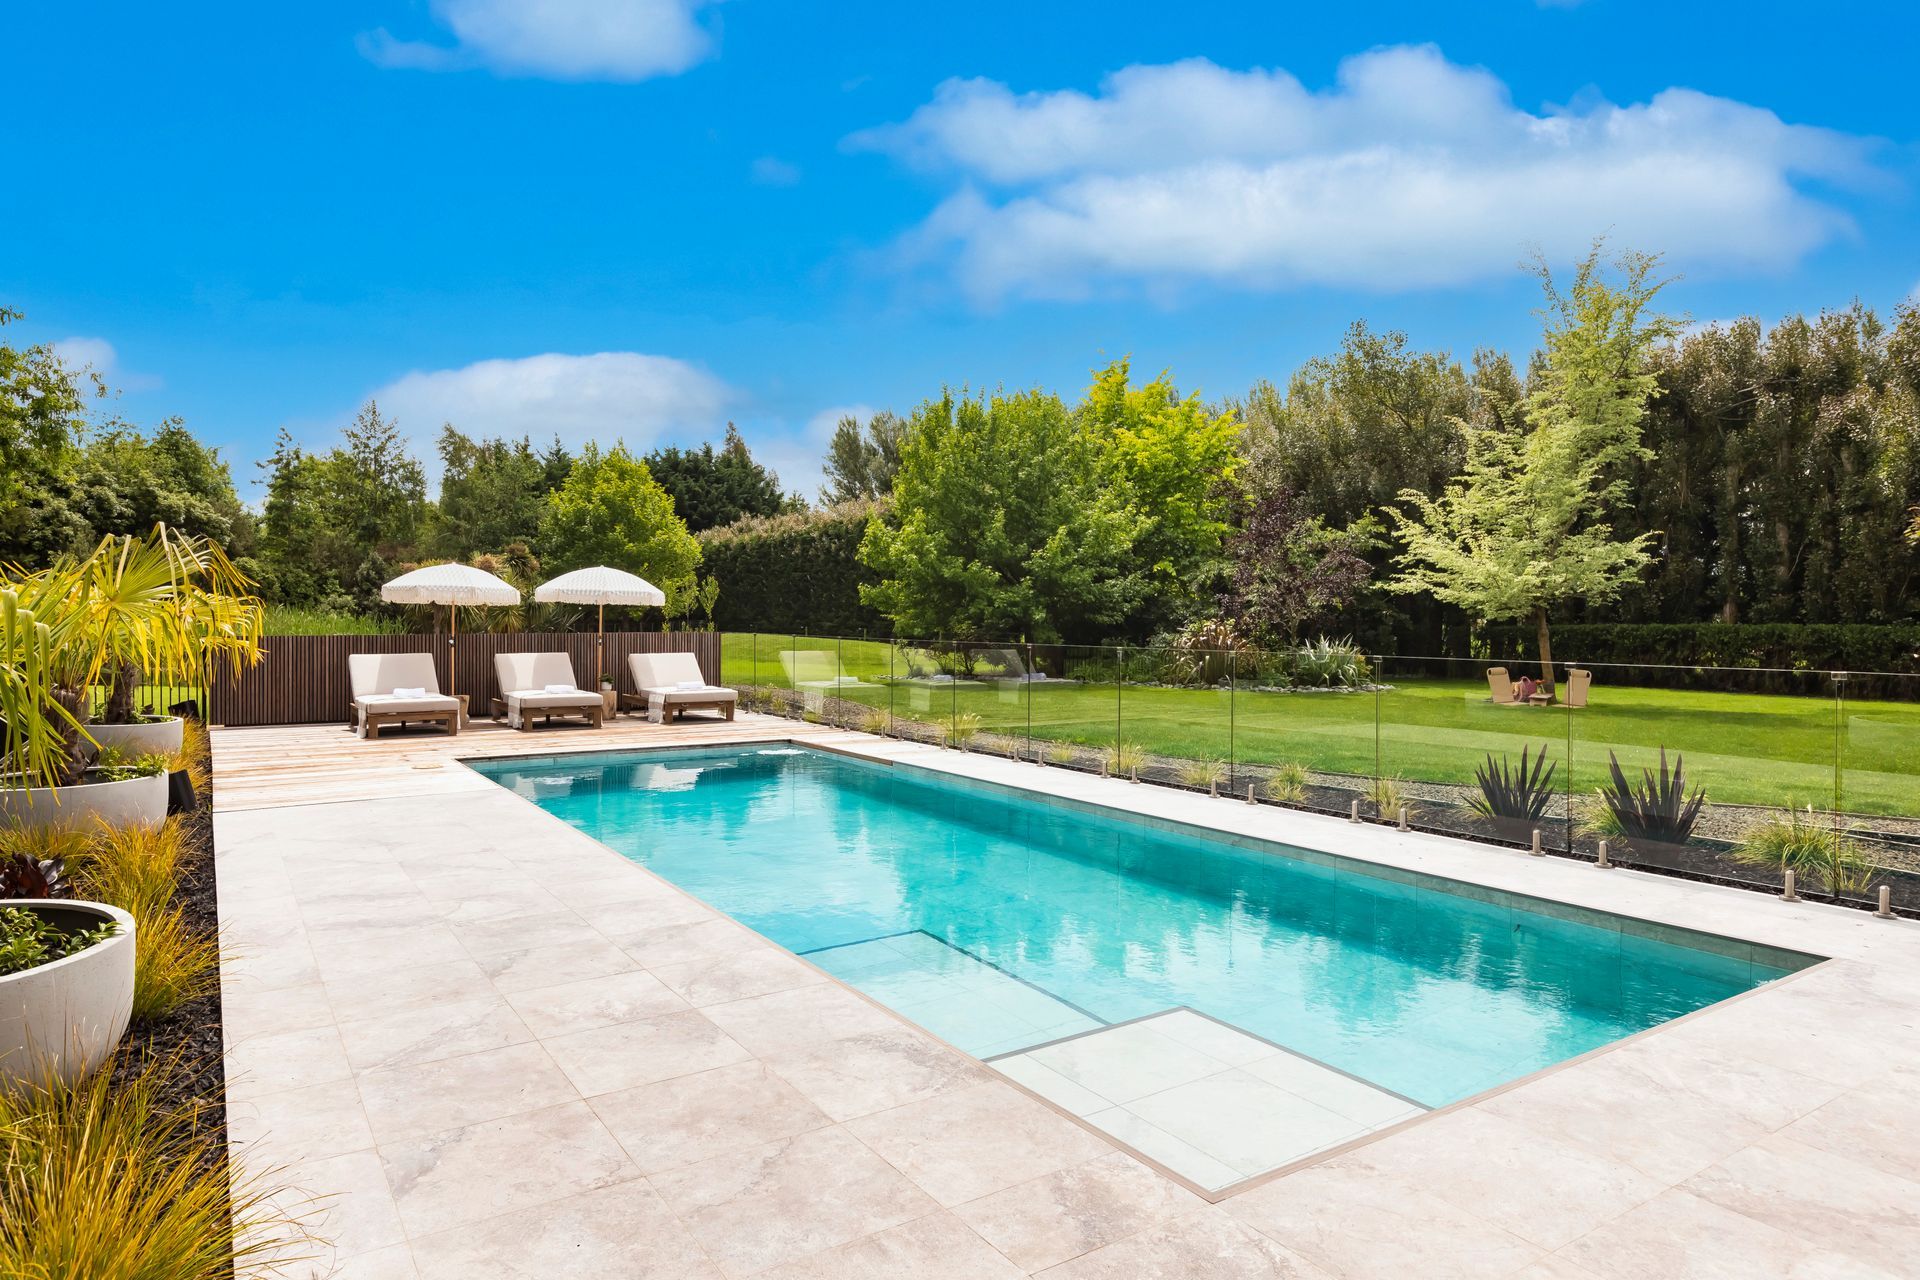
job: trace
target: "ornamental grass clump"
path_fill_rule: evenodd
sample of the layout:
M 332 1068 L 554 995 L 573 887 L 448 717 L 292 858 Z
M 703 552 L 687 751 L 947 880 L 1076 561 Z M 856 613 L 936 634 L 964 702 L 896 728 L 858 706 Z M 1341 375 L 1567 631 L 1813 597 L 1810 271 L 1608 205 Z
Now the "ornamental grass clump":
M 1265 792 L 1269 799 L 1282 804 L 1297 805 L 1304 803 L 1309 783 L 1309 772 L 1304 766 L 1296 762 L 1284 762 L 1277 766 L 1265 785 Z
M 1742 863 L 1794 871 L 1798 882 L 1808 887 L 1823 886 L 1834 895 L 1864 893 L 1876 869 L 1871 860 L 1860 856 L 1854 843 L 1830 824 L 1820 820 L 1810 804 L 1805 811 L 1787 810 L 1746 831 L 1732 853 Z
M 216 938 L 191 926 L 175 903 L 180 865 L 185 853 L 184 829 L 176 818 L 157 825 L 101 828 L 68 866 L 76 895 L 126 909 L 135 919 L 135 986 L 132 1015 L 137 1021 L 164 1017 L 185 1002 L 213 992 L 218 982 L 219 952 Z
M 1182 760 L 1177 767 L 1177 774 L 1181 783 L 1189 787 L 1205 790 L 1226 783 L 1229 776 L 1229 767 L 1225 760 L 1217 758 Z
M 166 1102 L 176 1063 L 158 1059 L 119 1072 L 111 1061 L 73 1088 L 53 1083 L 21 1085 L 0 1093 L 0 1275 L 33 1280 L 218 1280 L 261 1275 L 270 1251 L 301 1235 L 299 1223 L 274 1207 L 264 1186 L 242 1178 L 229 1185 L 227 1161 L 200 1136 L 205 1107 Z
M 1109 764 L 1114 777 L 1129 777 L 1148 765 L 1148 756 L 1144 749 L 1135 744 L 1123 743 L 1115 747 L 1108 755 Z

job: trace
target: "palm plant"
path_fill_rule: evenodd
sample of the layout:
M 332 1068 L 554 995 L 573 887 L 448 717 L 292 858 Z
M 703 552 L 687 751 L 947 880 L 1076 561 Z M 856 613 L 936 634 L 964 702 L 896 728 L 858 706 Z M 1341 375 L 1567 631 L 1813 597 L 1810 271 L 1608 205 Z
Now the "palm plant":
M 1524 747 L 1517 769 L 1504 757 L 1497 759 L 1489 752 L 1484 767 L 1477 767 L 1475 773 L 1481 794 L 1468 800 L 1470 807 L 1486 817 L 1538 822 L 1543 818 L 1554 797 L 1552 781 L 1558 765 L 1547 760 L 1547 747 L 1543 744 L 1540 752 L 1529 761 L 1529 749 Z
M 1704 790 L 1696 789 L 1690 797 L 1686 793 L 1683 756 L 1676 754 L 1670 771 L 1664 747 L 1660 748 L 1659 776 L 1650 769 L 1643 770 L 1642 784 L 1637 788 L 1629 783 L 1615 755 L 1610 751 L 1610 781 L 1599 793 L 1620 833 L 1629 839 L 1679 844 L 1686 841 L 1707 799 Z
M 213 660 L 224 660 L 237 669 L 260 660 L 261 603 L 248 593 L 252 584 L 210 540 L 180 533 L 161 524 L 144 537 L 106 537 L 90 554 L 17 579 L 0 596 L 0 715 L 5 717 L 6 766 L 32 785 L 61 786 L 77 783 L 97 757 L 97 748 L 84 730 L 92 687 L 105 687 L 104 721 L 121 724 L 134 718 L 136 694 L 146 677 L 192 682 Z

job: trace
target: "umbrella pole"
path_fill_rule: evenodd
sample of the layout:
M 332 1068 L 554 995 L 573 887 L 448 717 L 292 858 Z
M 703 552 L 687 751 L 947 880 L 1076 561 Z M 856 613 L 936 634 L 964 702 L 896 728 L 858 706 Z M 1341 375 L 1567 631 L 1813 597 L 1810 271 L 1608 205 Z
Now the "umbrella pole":
M 450 627 L 449 638 L 449 696 L 457 696 L 457 605 L 450 601 L 449 606 Z

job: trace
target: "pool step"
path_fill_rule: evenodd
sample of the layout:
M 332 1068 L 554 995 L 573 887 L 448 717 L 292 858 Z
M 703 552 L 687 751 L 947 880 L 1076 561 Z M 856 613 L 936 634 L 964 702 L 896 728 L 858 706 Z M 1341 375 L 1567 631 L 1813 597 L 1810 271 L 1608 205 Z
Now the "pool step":
M 991 1067 L 1204 1191 L 1214 1192 L 1420 1115 L 1427 1107 L 1187 1008 L 1181 1007 L 992 1059 Z

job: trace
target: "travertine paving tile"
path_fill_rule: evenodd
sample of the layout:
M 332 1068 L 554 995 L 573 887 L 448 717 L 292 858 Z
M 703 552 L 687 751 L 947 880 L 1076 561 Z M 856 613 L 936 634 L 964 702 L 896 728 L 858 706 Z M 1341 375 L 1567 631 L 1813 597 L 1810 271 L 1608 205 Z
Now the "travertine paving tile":
M 330 1025 L 318 1028 L 267 1035 L 229 1034 L 227 1083 L 229 1099 L 242 1099 L 350 1078 L 352 1072 L 338 1030 Z
M 929 1214 L 938 1207 L 925 1193 L 842 1129 L 828 1128 L 652 1176 L 650 1182 L 710 1255 L 731 1276 L 748 1275 Z
M 1350 1154 L 1237 1194 L 1219 1208 L 1336 1277 L 1419 1276 L 1423 1280 L 1476 1280 L 1505 1275 L 1535 1261 L 1545 1251 L 1434 1194 L 1420 1182 L 1357 1163 Z
M 275 1184 L 286 1189 L 273 1199 L 283 1211 L 299 1217 L 313 1241 L 295 1249 L 298 1254 L 318 1251 L 324 1260 L 345 1258 L 405 1242 L 405 1235 L 388 1179 L 378 1158 L 369 1150 L 293 1165 L 273 1178 Z
M 382 1145 L 577 1101 L 579 1093 L 538 1044 L 529 1043 L 423 1063 L 363 1072 L 356 1081 L 371 1132 Z
M 576 941 L 478 957 L 483 970 L 500 993 L 508 994 L 575 981 L 635 971 L 640 965 L 613 943 L 587 931 L 587 935 Z
M 506 1213 L 639 1178 L 639 1172 L 584 1102 L 579 1102 L 383 1145 L 379 1150 L 401 1218 L 410 1236 L 418 1237 L 465 1224 L 488 1221 Z
M 753 1053 L 764 1054 L 826 1040 L 883 1032 L 900 1025 L 896 1015 L 835 984 L 819 983 L 702 1008 L 704 1015 Z
M 1774 1135 L 1748 1147 L 1689 1180 L 1683 1187 L 1702 1199 L 1765 1222 L 1790 1224 L 1796 1238 L 1840 1255 L 1851 1255 L 1893 1272 L 1911 1268 L 1920 1254 L 1920 1184 L 1824 1151 L 1813 1150 L 1784 1135 Z
M 745 1061 L 752 1056 L 695 1009 L 550 1038 L 542 1043 L 583 1096 L 591 1097 Z
M 1197 1210 L 1039 1273 L 1051 1280 L 1184 1280 L 1203 1276 L 1220 1280 L 1332 1280 L 1332 1276 L 1291 1250 L 1211 1207 Z
M 1018 1280 L 1026 1274 L 950 1214 L 937 1212 L 762 1273 L 764 1280 Z
M 533 1035 L 510 1006 L 496 995 L 479 999 L 445 1004 L 339 1023 L 338 1032 L 348 1058 L 356 1072 L 430 1062 L 531 1041 Z
M 848 1121 L 847 1129 L 949 1208 L 1108 1152 L 1109 1146 L 1066 1118 L 997 1080 Z
M 723 1274 L 646 1182 L 626 1182 L 451 1230 L 414 1238 L 421 1280 L 559 1280 L 577 1276 L 624 1280 L 720 1280 Z
M 1610 1280 L 1744 1280 L 1748 1277 L 1787 1277 L 1793 1280 L 1890 1280 L 1909 1271 L 1888 1272 L 1854 1255 L 1840 1254 L 1808 1244 L 1791 1233 L 1675 1188 L 1601 1226 L 1559 1251 L 1566 1259 Z
M 633 971 L 512 993 L 505 998 L 537 1038 L 548 1038 L 688 1009 L 686 1002 L 647 971 Z
M 462 957 L 453 961 L 420 965 L 407 964 L 377 975 L 336 979 L 324 985 L 336 1020 L 343 1022 L 387 1016 L 467 1001 L 491 1000 L 496 994 L 485 973 L 470 958 Z
M 223 981 L 221 994 L 223 1018 L 247 1029 L 249 1034 L 257 1036 L 327 1027 L 334 1024 L 336 1017 L 323 984 L 315 982 L 276 989 L 269 989 L 228 977 Z
M 1205 1202 L 1124 1153 L 1114 1152 L 955 1207 L 953 1213 L 1002 1253 L 1028 1271 L 1038 1271 L 1144 1231 L 1153 1224 L 1199 1210 Z
M 649 965 L 651 972 L 695 1007 L 722 1004 L 826 982 L 828 978 L 816 968 L 779 949 L 764 946 L 697 960 Z
M 315 1161 L 373 1148 L 374 1141 L 355 1080 L 344 1079 L 230 1101 L 227 1110 L 228 1136 L 245 1167 L 261 1171 L 276 1166 Z
M 590 1105 L 641 1170 L 650 1174 L 692 1164 L 737 1150 L 758 1146 L 832 1124 L 827 1116 L 758 1060 L 747 1062 L 596 1096 Z
M 985 1067 L 902 1024 L 890 1029 L 771 1052 L 763 1056 L 772 1068 L 833 1119 L 844 1121 L 971 1087 L 993 1078 Z

